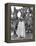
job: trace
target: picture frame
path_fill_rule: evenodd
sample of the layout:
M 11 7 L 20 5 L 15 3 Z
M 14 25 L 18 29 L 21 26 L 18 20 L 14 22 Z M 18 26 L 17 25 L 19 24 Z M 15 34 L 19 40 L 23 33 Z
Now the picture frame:
M 22 4 L 22 3 L 7 3 L 5 4 L 5 42 L 7 42 L 7 43 L 17 43 L 17 42 L 31 42 L 31 41 L 35 41 L 35 5 L 34 4 Z M 11 14 L 13 15 L 16 15 L 17 14 L 16 12 L 21 11 L 22 10 L 21 14 L 23 14 L 24 15 L 25 14 L 25 15 L 28 14 L 28 16 L 32 14 L 32 32 L 31 32 L 31 37 L 33 38 L 31 39 L 29 36 L 30 36 L 29 33 L 26 33 L 27 34 L 28 34 L 26 38 L 23 38 L 21 37 L 21 38 L 19 38 L 18 39 L 13 36 L 14 37 L 13 39 L 12 39 L 11 35 L 12 34 L 10 29 L 11 29 Z M 31 12 L 29 11 L 30 13 L 29 13 L 25 11 L 25 9 L 33 9 L 33 11 L 31 11 Z M 21 29 L 19 31 L 21 30 L 21 32 L 19 34 L 18 33 L 16 30 L 17 33 L 19 37 L 19 34 L 20 34 L 20 36 L 23 36 L 23 34 L 21 33 L 23 29 Z M 28 21 L 29 20 L 29 17 L 26 17 L 26 19 L 24 19 L 24 23 L 25 23 L 25 21 Z M 20 17 L 18 16 L 18 19 L 20 21 L 20 20 L 23 20 L 23 18 L 25 18 L 25 17 L 22 18 L 22 17 Z M 15 13 L 13 12 L 11 13 L 11 11 L 13 11 L 12 7 L 17 10 L 14 10 L 15 11 Z M 12 19 L 13 23 L 15 24 L 16 21 L 15 19 Z M 18 26 L 18 29 L 17 30 L 21 27 L 22 28 L 23 26 L 21 26 L 20 27 Z M 19 24 L 24 25 L 22 24 L 23 22 Z M 19 7 L 22 7 L 22 8 L 19 8 Z M 33 7 L 33 8 L 30 8 L 30 7 Z M 16 18 L 16 17 L 13 17 L 13 18 Z M 19 18 L 21 18 L 21 19 L 19 19 Z M 15 20 L 15 22 L 13 20 Z M 24 29 L 24 31 L 26 30 Z M 17 7 L 18 7 L 18 10 Z M 20 15 L 20 12 L 19 12 Z M 28 18 L 28 20 L 27 19 Z M 15 30 L 13 29 L 13 30 Z M 28 31 L 28 32 L 30 32 Z M 25 35 L 25 33 L 24 34 Z M 23 12 L 24 12 L 24 13 Z M 26 13 L 25 12 L 26 12 Z M 30 21 L 31 22 L 31 21 Z M 28 22 L 27 23 L 28 23 Z M 17 24 L 18 25 L 18 24 Z M 14 26 L 15 27 L 15 26 Z M 26 28 L 26 27 L 25 28 Z M 28 28 L 27 28 L 28 29 Z M 26 31 L 27 32 L 27 31 Z M 21 35 L 22 34 L 22 35 Z M 29 35 L 29 36 L 28 35 Z M 24 36 L 25 37 L 25 36 Z M 15 38 L 15 39 L 14 38 Z M 19 40 L 20 39 L 20 40 Z

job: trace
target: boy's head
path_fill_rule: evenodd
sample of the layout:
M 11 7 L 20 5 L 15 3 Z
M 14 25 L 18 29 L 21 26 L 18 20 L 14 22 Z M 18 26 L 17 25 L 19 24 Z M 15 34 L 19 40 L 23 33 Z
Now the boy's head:
M 17 14 L 18 18 L 22 17 L 21 16 L 21 12 L 19 10 Z

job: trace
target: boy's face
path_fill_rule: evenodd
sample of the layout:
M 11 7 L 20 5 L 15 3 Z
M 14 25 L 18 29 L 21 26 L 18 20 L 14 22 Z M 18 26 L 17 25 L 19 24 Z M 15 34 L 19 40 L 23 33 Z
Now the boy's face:
M 21 12 L 19 10 L 17 14 L 18 18 L 22 17 L 21 16 Z

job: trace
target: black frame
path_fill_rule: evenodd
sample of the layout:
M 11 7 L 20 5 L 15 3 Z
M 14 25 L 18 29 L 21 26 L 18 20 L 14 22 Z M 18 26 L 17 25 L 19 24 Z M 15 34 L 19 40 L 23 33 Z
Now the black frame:
M 5 42 L 11 43 L 22 42 L 35 41 L 35 5 L 33 4 L 26 4 L 14 3 L 6 3 L 5 6 Z M 11 40 L 11 36 L 10 32 L 11 34 L 10 29 L 10 19 L 11 15 L 10 17 L 11 13 L 11 6 L 20 6 L 27 7 L 31 7 L 32 5 L 33 9 L 33 29 L 32 27 L 33 31 L 32 30 L 33 34 L 33 39 L 31 40 L 32 39 L 27 40 L 23 39 L 25 40 Z

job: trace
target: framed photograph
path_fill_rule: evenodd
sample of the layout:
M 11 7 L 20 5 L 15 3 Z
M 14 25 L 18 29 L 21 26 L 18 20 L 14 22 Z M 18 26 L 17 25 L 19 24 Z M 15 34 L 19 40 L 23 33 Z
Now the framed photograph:
M 35 41 L 35 5 L 33 4 L 26 4 L 14 3 L 6 3 L 5 6 L 5 42 L 11 43 L 18 42 L 29 42 L 27 41 L 31 42 L 29 41 Z

